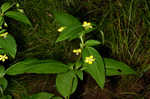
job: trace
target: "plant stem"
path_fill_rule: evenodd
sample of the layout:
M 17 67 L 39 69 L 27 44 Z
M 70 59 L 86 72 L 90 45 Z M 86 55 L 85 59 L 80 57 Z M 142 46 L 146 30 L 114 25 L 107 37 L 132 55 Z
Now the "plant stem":
M 3 95 L 4 95 L 2 87 L 0 85 L 0 91 L 3 97 Z
M 68 99 L 71 97 L 69 96 L 68 96 Z
M 70 96 L 66 96 L 65 99 L 69 99 Z
M 81 48 L 85 47 L 84 46 L 84 44 L 83 35 L 80 36 L 81 43 L 80 44 Z

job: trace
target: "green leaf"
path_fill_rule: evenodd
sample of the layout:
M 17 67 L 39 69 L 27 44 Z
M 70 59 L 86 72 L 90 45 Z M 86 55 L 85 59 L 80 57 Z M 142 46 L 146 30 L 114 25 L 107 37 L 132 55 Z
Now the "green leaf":
M 89 29 L 83 31 L 85 32 L 82 32 L 82 35 L 84 35 L 91 32 L 97 28 L 91 28 Z
M 78 81 L 77 77 L 76 76 L 73 71 L 69 71 L 69 72 L 58 74 L 56 78 L 56 86 L 58 91 L 61 95 L 65 97 L 69 96 L 73 93 L 74 93 L 77 87 Z
M 38 59 L 26 59 L 26 60 L 19 62 L 18 62 L 15 64 L 11 66 L 6 70 L 6 74 L 10 75 L 14 75 L 21 74 L 25 73 L 26 70 L 30 69 L 32 65 L 38 61 Z
M 7 30 L 6 29 L 2 29 L 1 31 L 0 29 L 0 34 L 6 32 Z
M 34 73 L 43 74 L 56 73 L 60 73 L 68 71 L 68 66 L 60 62 L 51 60 L 52 61 L 44 62 L 46 63 L 42 62 L 38 64 L 35 65 L 37 66 L 33 66 L 32 69 L 31 69 L 25 72 L 28 73 Z
M 1 10 L 3 14 L 5 12 L 8 10 L 12 7 L 13 7 L 14 4 L 10 3 L 11 2 L 7 2 L 5 3 L 1 6 Z
M 12 99 L 12 96 L 8 95 L 6 96 L 0 97 L 0 99 Z
M 8 75 L 14 75 L 26 73 L 32 73 L 43 74 L 60 73 L 68 71 L 68 66 L 60 62 L 52 60 L 44 60 L 32 59 L 28 59 L 23 61 L 22 61 L 15 64 L 8 68 L 6 72 Z
M 6 16 L 10 18 L 14 19 L 20 22 L 22 22 L 31 26 L 32 26 L 31 22 L 29 20 L 24 13 L 23 13 L 16 11 L 9 11 L 5 13 Z
M 76 72 L 76 75 L 81 79 L 79 80 L 83 80 L 83 71 L 79 70 Z
M 35 94 L 33 95 L 28 97 L 27 99 L 50 99 L 55 95 L 50 93 L 45 92 L 41 92 L 37 94 Z
M 4 78 L 0 78 L 0 88 L 1 86 L 4 91 L 6 89 L 8 84 L 7 80 L 3 77 Z
M 65 26 L 68 27 L 73 26 L 77 26 L 81 25 L 81 22 L 76 18 L 69 14 L 62 12 L 55 12 L 53 13 L 56 20 L 60 25 L 61 23 L 61 26 Z
M 1 28 L 4 22 L 4 20 L 3 16 L 0 16 L 0 26 Z
M 99 53 L 93 48 L 91 47 L 87 47 L 83 49 L 82 58 L 83 56 L 83 61 L 85 61 L 85 58 L 91 56 L 93 56 L 95 58 L 95 62 L 94 60 L 93 64 L 90 64 L 84 63 L 85 68 L 86 67 L 85 71 L 89 73 L 96 81 L 98 85 L 102 88 L 104 87 L 105 79 L 105 72 L 103 60 Z
M 95 46 L 100 44 L 102 43 L 96 40 L 89 40 L 85 42 L 85 46 L 90 46 L 88 47 L 92 46 Z
M 52 97 L 52 99 L 62 99 L 64 98 L 58 97 Z
M 0 48 L 2 48 L 5 52 L 6 53 L 10 55 L 11 57 L 15 58 L 16 53 L 17 49 L 16 41 L 15 40 L 12 36 L 8 34 L 6 38 L 0 38 Z
M 104 58 L 104 60 L 106 68 L 106 75 L 108 76 L 121 75 L 135 74 L 137 73 L 127 65 L 125 63 L 117 61 L 112 59 L 106 58 Z
M 60 35 L 56 41 L 57 42 L 58 42 L 68 39 L 72 40 L 78 37 L 79 37 L 80 33 L 84 30 L 80 21 L 76 18 L 69 14 L 62 12 L 54 12 L 54 15 L 57 22 L 61 24 L 61 26 L 67 27 L 61 32 L 61 34 Z
M 83 29 L 81 25 L 77 25 L 73 26 L 67 27 L 59 34 L 61 35 L 57 38 L 56 42 L 59 42 L 67 39 L 71 39 L 72 40 L 78 37 L 79 37 L 80 32 L 84 30 Z
M 5 68 L 2 66 L 0 66 L 0 78 L 4 77 L 5 73 Z

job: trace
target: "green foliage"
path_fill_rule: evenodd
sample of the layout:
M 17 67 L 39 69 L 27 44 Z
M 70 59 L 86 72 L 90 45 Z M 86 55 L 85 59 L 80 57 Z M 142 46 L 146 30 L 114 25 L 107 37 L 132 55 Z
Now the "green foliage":
M 77 77 L 78 76 L 80 80 L 83 80 L 83 71 L 79 70 L 77 71 L 76 72 Z
M 104 58 L 104 62 L 106 67 L 106 75 L 109 76 L 119 75 L 123 75 L 136 74 L 136 72 L 129 67 L 129 66 L 122 62 L 117 61 L 112 59 Z
M 68 69 L 67 65 L 63 64 L 60 62 L 52 60 L 44 60 L 32 59 L 28 59 L 17 63 L 13 65 L 9 68 L 7 69 L 6 74 L 10 75 L 14 75 L 26 73 L 31 73 L 44 74 L 55 73 L 59 73 L 66 72 Z
M 59 11 L 53 13 L 56 20 L 61 26 L 67 26 L 65 27 L 72 26 L 77 26 L 81 25 L 81 22 L 76 18 L 69 14 L 62 12 L 57 12 Z
M 27 17 L 23 14 L 21 12 L 13 11 L 8 11 L 9 9 L 13 7 L 14 4 L 10 3 L 11 2 L 7 2 L 3 4 L 2 4 L 1 8 L 0 17 L 0 30 L 1 30 L 0 32 L 2 33 L 6 31 L 7 30 L 3 29 L 3 25 L 6 27 L 8 27 L 6 21 L 5 23 L 4 17 L 7 16 L 13 18 L 17 20 L 25 23 L 30 25 L 31 27 L 31 24 Z M 2 35 L 3 35 L 5 34 L 1 34 L 0 41 L 0 45 L 1 51 L 2 49 L 4 53 L 2 54 L 7 54 L 11 56 L 13 58 L 15 58 L 16 53 L 17 49 L 16 47 L 16 43 L 14 39 L 11 35 L 8 35 L 4 36 L 4 39 Z
M 0 15 L 0 27 L 2 25 L 4 20 L 3 21 L 4 16 L 6 16 L 14 19 L 18 21 L 22 22 L 31 26 L 32 26 L 31 22 L 29 20 L 24 14 L 24 13 L 17 11 L 7 11 L 15 5 L 9 2 L 7 2 L 1 5 L 1 11 L 2 11 Z
M 12 96 L 8 95 L 6 96 L 4 96 L 0 97 L 0 99 L 12 99 Z
M 21 97 L 24 99 L 63 99 L 60 97 L 58 97 L 51 93 L 43 92 L 39 92 L 41 93 L 34 94 L 31 96 Z
M 74 39 L 78 37 L 79 37 L 79 33 L 83 30 L 81 25 L 75 26 L 77 25 L 73 26 L 70 26 L 69 28 L 69 26 L 64 29 L 64 31 L 62 31 L 62 32 L 56 41 L 57 42 L 59 42 L 67 39 Z M 72 38 L 72 37 L 73 37 L 74 38 Z
M 6 38 L 0 38 L 0 48 L 4 50 L 4 52 L 11 56 L 11 57 L 15 58 L 17 49 L 16 41 L 15 41 L 14 37 L 9 34 Z
M 3 14 L 4 13 L 11 8 L 14 4 L 11 3 L 11 2 L 7 2 L 5 3 L 1 6 L 1 10 Z
M 5 74 L 5 68 L 2 66 L 0 66 L 0 78 L 4 76 Z
M 71 94 L 75 92 L 76 89 L 78 84 L 78 80 L 76 76 L 73 71 L 69 71 L 69 72 L 58 74 L 56 78 L 56 85 L 57 89 L 62 96 L 67 97 L 71 95 Z
M 60 97 L 52 97 L 52 99 L 63 99 Z
M 22 22 L 31 26 L 32 26 L 31 21 L 30 23 L 29 19 L 24 15 L 25 14 L 17 11 L 8 11 L 4 14 L 8 17 L 14 19 L 20 22 Z
M 81 25 L 81 22 L 74 17 L 66 13 L 60 12 L 54 12 L 54 14 L 56 21 L 58 21 L 59 22 L 61 26 L 65 27 L 64 31 L 62 31 L 62 32 L 56 41 L 57 42 L 58 42 L 68 39 L 74 39 L 80 36 L 79 35 L 79 34 L 82 30 L 83 32 L 83 29 Z
M 89 46 L 95 46 L 100 44 L 100 42 L 95 40 L 90 40 L 84 41 L 83 37 L 87 34 L 85 33 L 89 33 L 94 30 L 92 26 L 89 26 L 92 24 L 88 22 L 84 22 L 86 25 L 83 24 L 82 27 L 84 28 L 81 32 L 80 29 L 76 28 L 76 26 L 78 26 L 78 23 L 75 27 L 75 24 L 73 27 L 77 29 L 78 30 L 75 30 L 72 29 L 72 27 L 66 27 L 61 31 L 62 33 L 58 38 L 56 42 L 65 40 L 75 36 L 71 35 L 75 32 L 71 32 L 65 31 L 69 28 L 70 28 L 70 30 L 77 32 L 76 35 L 78 35 L 78 38 L 79 36 L 81 41 L 80 45 L 82 52 L 81 56 L 79 59 L 82 57 L 81 69 L 78 69 L 81 67 L 76 67 L 75 69 L 77 69 L 76 75 L 82 80 L 83 80 L 83 70 L 89 73 L 96 81 L 98 85 L 102 88 L 104 88 L 105 80 L 105 72 L 107 76 L 117 75 L 130 74 L 135 74 L 135 72 L 125 64 L 114 60 L 113 61 L 111 60 L 103 59 L 105 60 L 104 62 L 101 56 L 96 49 L 95 49 Z M 67 76 L 69 77 L 70 76 L 69 74 L 64 76 L 65 77 L 60 76 L 60 78 L 59 75 L 61 74 L 59 74 L 56 79 L 57 90 L 61 93 L 61 95 L 65 97 L 68 97 L 72 94 L 68 93 L 71 91 L 64 85 L 70 85 L 72 84 L 67 84 L 69 83 L 69 79 L 67 83 Z M 79 50 L 74 50 L 73 52 L 77 55 L 80 53 Z M 104 36 L 102 31 L 102 39 L 104 42 Z M 74 70 L 74 66 L 74 65 L 70 68 Z M 60 21 L 60 25 L 61 24 L 64 22 L 62 21 Z M 106 67 L 105 69 L 104 65 L 105 63 Z M 64 83 L 60 82 L 64 80 Z M 73 23 L 69 23 L 66 25 L 71 24 Z M 58 78 L 59 76 L 60 80 L 58 80 Z M 77 60 L 77 64 L 78 62 L 79 60 Z M 56 20 L 58 17 L 57 15 L 57 17 Z M 62 19 L 63 20 L 63 16 Z M 61 19 L 60 17 L 59 19 Z M 68 88 L 70 88 L 69 86 Z M 60 16 L 61 18 L 61 15 Z M 71 80 L 70 81 L 71 83 Z
M 96 81 L 98 85 L 102 88 L 104 88 L 105 78 L 105 72 L 103 60 L 99 53 L 93 48 L 91 47 L 87 47 L 83 49 L 83 54 L 82 52 L 83 59 L 84 61 L 87 56 L 91 56 L 91 55 L 95 58 L 95 62 L 93 64 L 89 64 L 85 63 L 84 66 L 88 68 L 85 70 L 85 71 L 89 73 Z
M 0 78 L 0 88 L 2 88 L 2 91 L 4 91 L 7 87 L 8 83 L 6 79 L 3 77 L 4 78 Z M 0 89 L 0 90 L 1 90 L 1 89 Z
M 4 21 L 4 20 L 3 16 L 0 16 L 0 27 L 1 27 Z
M 48 93 L 44 92 L 40 92 L 42 93 L 34 94 L 33 95 L 26 98 L 27 99 L 53 99 L 51 98 L 55 95 Z
M 96 46 L 102 43 L 96 40 L 89 40 L 85 42 L 85 46 L 90 46 L 88 47 L 92 46 Z

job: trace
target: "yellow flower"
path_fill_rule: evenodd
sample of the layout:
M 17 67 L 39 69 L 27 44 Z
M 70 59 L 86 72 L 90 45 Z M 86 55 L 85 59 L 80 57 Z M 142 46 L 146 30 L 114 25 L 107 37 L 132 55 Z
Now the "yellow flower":
M 91 29 L 89 28 L 93 28 L 90 22 L 84 21 L 82 25 L 86 30 Z
M 8 32 L 7 32 L 0 34 L 0 37 L 6 38 L 8 34 Z
M 8 56 L 7 58 L 6 54 L 2 55 L 0 55 L 0 61 L 4 62 L 4 61 L 8 59 Z
M 58 32 L 62 32 L 65 28 L 66 27 L 60 27 L 58 30 Z
M 79 55 L 81 53 L 81 49 L 74 49 L 73 52 L 74 53 L 77 55 Z
M 93 56 L 90 56 L 85 58 L 85 63 L 92 64 L 95 60 Z

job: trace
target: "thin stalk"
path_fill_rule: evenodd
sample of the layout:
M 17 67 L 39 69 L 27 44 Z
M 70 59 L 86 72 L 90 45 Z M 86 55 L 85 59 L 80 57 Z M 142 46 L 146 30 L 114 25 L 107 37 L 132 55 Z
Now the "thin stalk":
M 81 42 L 80 45 L 81 49 L 83 49 L 84 45 L 84 41 L 83 36 L 82 34 L 80 37 Z
M 128 35 L 129 31 L 131 20 L 132 15 L 133 3 L 134 0 L 132 0 L 130 4 L 129 12 L 128 23 L 128 27 L 127 33 Z
M 0 91 L 3 97 L 3 95 L 4 95 L 2 87 L 0 85 Z

